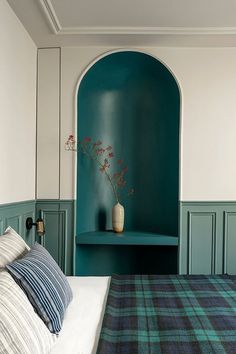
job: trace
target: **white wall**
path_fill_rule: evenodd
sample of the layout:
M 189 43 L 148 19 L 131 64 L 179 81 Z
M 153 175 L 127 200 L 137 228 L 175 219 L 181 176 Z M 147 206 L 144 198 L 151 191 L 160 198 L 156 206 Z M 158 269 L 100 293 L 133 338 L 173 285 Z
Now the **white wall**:
M 182 96 L 182 110 L 181 121 L 182 129 L 181 143 L 182 147 L 181 166 L 181 200 L 189 200 L 193 201 L 202 200 L 236 200 L 236 162 L 235 158 L 236 146 L 236 48 L 141 48 L 144 52 L 154 55 L 169 67 L 176 77 L 180 85 Z M 70 132 L 74 130 L 75 124 L 74 99 L 77 80 L 87 65 L 99 55 L 111 49 L 105 48 L 62 48 L 62 56 L 61 131 L 62 143 Z M 61 198 L 67 198 L 72 197 L 71 183 L 72 173 L 71 159 L 63 149 L 61 155 Z
M 37 199 L 58 199 L 60 195 L 60 187 L 59 183 L 60 165 L 59 150 L 60 142 L 59 138 L 60 130 L 60 48 L 52 48 L 50 49 L 40 49 L 38 55 L 38 73 L 37 124 Z
M 137 48 L 156 57 L 168 66 L 175 76 L 181 88 L 182 100 L 181 125 L 181 200 L 187 201 L 228 200 L 236 200 L 236 165 L 235 161 L 236 139 L 236 48 Z M 68 134 L 76 130 L 75 105 L 75 98 L 76 86 L 80 76 L 88 65 L 103 53 L 112 50 L 110 48 L 83 47 L 85 48 L 62 48 L 61 53 L 61 124 L 60 143 L 61 149 L 60 154 L 60 198 L 66 199 L 75 197 L 75 160 L 73 154 L 64 151 L 64 143 Z M 56 132 L 50 131 L 55 136 Z M 55 176 L 59 181 L 59 176 Z M 45 189 L 49 187 L 45 185 Z
M 0 165 L 1 169 L 0 176 L 0 204 L 35 199 L 35 152 L 36 130 L 36 66 L 37 50 L 35 45 L 22 25 L 5 0 L 0 0 L 0 46 L 1 50 L 0 59 Z
M 236 141 L 236 48 L 173 48 L 133 48 L 153 55 L 167 65 L 176 77 L 181 88 L 182 102 L 181 123 L 182 127 L 181 144 L 181 200 L 195 201 L 200 200 L 236 200 L 236 165 L 235 161 Z M 0 120 L 0 204 L 33 199 L 35 195 L 36 90 L 36 48 L 33 42 L 5 0 L 0 0 Z M 54 53 L 49 62 L 42 60 L 41 69 L 47 65 L 55 70 L 49 71 L 45 84 L 45 95 L 50 103 L 50 97 L 54 96 L 54 101 L 57 107 L 51 107 L 52 110 L 47 119 L 39 121 L 39 145 L 44 149 L 45 159 L 41 152 L 38 156 L 41 171 L 38 175 L 39 197 L 69 199 L 75 197 L 75 155 L 64 151 L 64 143 L 67 136 L 76 129 L 75 108 L 75 92 L 78 79 L 87 66 L 99 56 L 112 48 L 90 47 L 79 47 L 77 48 L 63 48 Z M 53 84 L 51 75 L 60 68 L 61 78 L 55 75 L 55 80 L 62 79 L 55 84 L 58 89 L 57 98 L 51 88 Z M 50 141 L 56 152 L 49 157 Z M 47 112 L 47 106 L 39 104 L 42 113 Z M 47 131 L 48 149 L 44 143 L 45 135 Z M 57 128 L 52 122 L 57 120 Z

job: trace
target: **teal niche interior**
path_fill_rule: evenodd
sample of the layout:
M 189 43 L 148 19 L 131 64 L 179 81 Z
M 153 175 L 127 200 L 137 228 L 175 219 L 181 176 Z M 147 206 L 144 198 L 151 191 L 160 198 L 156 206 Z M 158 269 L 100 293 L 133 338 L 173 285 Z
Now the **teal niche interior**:
M 125 209 L 125 232 L 143 233 L 144 240 L 141 244 L 133 246 L 133 250 L 137 247 L 137 254 L 143 253 L 139 250 L 145 246 L 145 238 L 147 233 L 170 236 L 178 238 L 179 162 L 179 133 L 180 99 L 179 88 L 173 75 L 160 61 L 149 55 L 140 52 L 130 51 L 122 51 L 109 54 L 97 61 L 86 73 L 81 81 L 77 94 L 78 132 L 77 140 L 88 136 L 95 140 L 100 140 L 106 145 L 112 145 L 114 153 L 113 165 L 121 158 L 128 167 L 127 184 L 135 189 L 134 196 L 120 200 Z M 84 273 L 89 269 L 89 274 L 96 274 L 98 266 L 96 261 L 99 257 L 99 246 L 96 253 L 93 247 L 79 241 L 88 233 L 107 230 L 111 230 L 111 211 L 115 201 L 110 185 L 94 163 L 81 154 L 78 154 L 77 175 L 77 211 L 76 215 L 77 247 L 77 274 Z M 116 257 L 116 252 L 108 245 L 104 247 L 102 252 L 108 263 L 112 252 L 112 258 Z M 177 272 L 177 247 L 170 244 L 169 249 L 174 247 L 176 256 L 170 253 Z M 157 273 L 154 256 L 150 271 Z M 135 258 L 133 254 L 126 257 L 128 263 Z M 116 235 L 113 234 L 115 248 L 120 257 L 116 243 Z M 126 247 L 126 255 L 129 247 L 126 241 L 121 247 Z M 143 250 L 146 258 L 148 254 L 148 246 Z M 115 267 L 112 271 L 119 272 L 119 267 Z M 131 270 L 135 272 L 133 260 Z M 153 245 L 158 244 L 154 238 Z M 100 238 L 97 243 L 101 245 Z M 94 268 L 90 265 L 94 263 Z

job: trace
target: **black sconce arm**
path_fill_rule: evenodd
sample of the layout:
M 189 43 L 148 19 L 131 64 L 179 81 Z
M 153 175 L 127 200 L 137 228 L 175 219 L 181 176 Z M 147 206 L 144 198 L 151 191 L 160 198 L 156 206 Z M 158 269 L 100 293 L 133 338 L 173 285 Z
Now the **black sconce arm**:
M 43 220 L 44 219 L 39 218 L 37 219 L 35 223 L 34 223 L 32 218 L 30 217 L 29 216 L 26 220 L 26 229 L 28 230 L 32 229 L 32 226 L 36 226 L 36 230 L 39 235 L 42 236 L 45 234 L 45 226 Z

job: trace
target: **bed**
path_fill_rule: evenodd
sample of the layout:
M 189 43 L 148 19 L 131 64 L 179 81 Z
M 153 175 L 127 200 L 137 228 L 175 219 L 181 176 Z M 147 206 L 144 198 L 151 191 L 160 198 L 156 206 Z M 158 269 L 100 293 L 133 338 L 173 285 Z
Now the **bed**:
M 111 277 L 66 277 L 55 261 L 43 246 L 36 243 L 30 249 L 19 235 L 9 227 L 0 239 L 0 353 L 17 354 L 153 354 L 236 354 L 236 276 L 220 275 L 115 275 Z
M 206 276 L 202 275 L 196 276 L 170 276 L 141 275 L 121 276 L 116 275 L 111 278 L 107 277 L 72 277 L 68 278 L 73 290 L 74 298 L 67 311 L 63 326 L 56 344 L 51 353 L 56 354 L 68 353 L 73 354 L 160 354 L 185 354 L 236 353 L 236 277 L 225 275 Z
M 97 346 L 101 329 L 102 321 L 104 313 L 109 286 L 110 277 L 67 277 L 68 280 L 73 292 L 73 299 L 66 312 L 62 328 L 56 342 L 50 354 L 95 354 L 97 350 Z
M 0 234 L 0 354 L 50 354 L 87 354 L 96 353 L 97 347 L 109 286 L 110 277 L 66 277 L 55 261 L 43 246 L 37 243 L 30 248 L 16 231 L 9 226 L 2 236 Z

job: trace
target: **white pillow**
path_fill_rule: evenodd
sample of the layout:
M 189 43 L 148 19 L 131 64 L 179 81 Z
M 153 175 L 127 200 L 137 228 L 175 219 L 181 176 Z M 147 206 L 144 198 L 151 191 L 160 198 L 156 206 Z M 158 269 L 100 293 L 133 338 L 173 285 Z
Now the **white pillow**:
M 1 327 L 0 336 L 0 353 L 9 354 L 48 354 L 53 346 L 56 338 L 49 331 L 45 325 L 35 312 L 32 306 L 23 291 L 15 282 L 11 276 L 7 271 L 3 270 L 0 273 L 0 329 Z
M 30 250 L 29 246 L 27 245 L 23 239 L 15 230 L 10 227 L 9 226 L 1 237 L 0 235 L 0 269 L 5 267 L 8 264 L 12 262 L 18 258 L 22 256 Z

